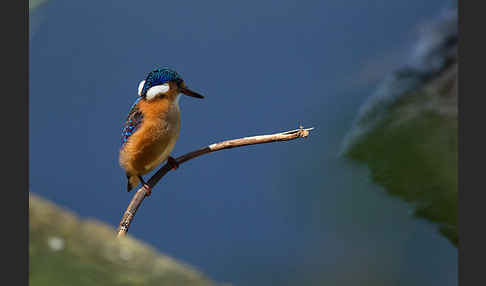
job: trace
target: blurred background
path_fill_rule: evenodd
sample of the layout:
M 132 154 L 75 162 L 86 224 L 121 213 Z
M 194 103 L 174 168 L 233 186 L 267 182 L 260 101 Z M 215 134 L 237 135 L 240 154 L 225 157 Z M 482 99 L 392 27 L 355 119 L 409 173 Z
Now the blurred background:
M 223 283 L 243 285 L 457 285 L 457 103 L 456 84 L 457 7 L 454 1 L 249 1 L 239 2 L 217 1 L 30 1 L 29 85 L 30 183 L 30 280 L 32 285 L 126 285 L 211 285 Z M 237 148 L 200 157 L 165 176 L 139 210 L 130 228 L 130 246 L 115 243 L 115 229 L 134 193 L 127 193 L 125 174 L 118 164 L 121 130 L 129 110 L 137 95 L 138 84 L 152 69 L 166 66 L 176 69 L 191 88 L 207 97 L 201 101 L 188 97 L 181 98 L 181 134 L 173 152 L 174 157 L 220 140 L 292 130 L 301 125 L 315 128 L 307 139 Z

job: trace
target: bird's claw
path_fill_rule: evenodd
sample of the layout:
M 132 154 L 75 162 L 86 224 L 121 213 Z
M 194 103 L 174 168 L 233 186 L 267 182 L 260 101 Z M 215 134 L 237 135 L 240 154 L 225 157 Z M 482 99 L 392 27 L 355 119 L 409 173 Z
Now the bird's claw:
M 172 169 L 173 170 L 177 170 L 179 168 L 179 164 L 176 159 L 172 158 L 174 157 L 169 156 L 167 160 L 170 165 L 171 165 Z
M 150 196 L 152 192 L 152 188 L 147 184 L 143 184 L 143 188 L 144 187 L 146 191 L 145 195 L 146 197 Z

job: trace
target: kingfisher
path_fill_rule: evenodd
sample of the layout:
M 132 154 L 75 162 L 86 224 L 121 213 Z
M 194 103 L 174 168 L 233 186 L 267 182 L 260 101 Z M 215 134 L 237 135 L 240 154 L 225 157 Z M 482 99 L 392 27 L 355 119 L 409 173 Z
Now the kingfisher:
M 118 162 L 125 171 L 128 180 L 127 191 L 129 192 L 140 183 L 147 191 L 147 195 L 151 195 L 151 188 L 144 180 L 142 176 L 153 170 L 158 165 L 167 160 L 173 169 L 177 169 L 178 165 L 176 160 L 170 155 L 180 134 L 180 109 L 178 104 L 181 93 L 196 98 L 205 98 L 198 93 L 189 89 L 180 75 L 174 70 L 167 68 L 158 68 L 148 73 L 147 77 L 138 84 L 138 95 L 129 112 L 122 133 L 122 139 Z

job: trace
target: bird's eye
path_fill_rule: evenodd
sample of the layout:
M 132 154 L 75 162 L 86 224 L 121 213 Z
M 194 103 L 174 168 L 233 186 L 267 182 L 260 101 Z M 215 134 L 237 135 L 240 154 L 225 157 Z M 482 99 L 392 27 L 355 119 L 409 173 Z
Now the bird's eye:
M 158 95 L 167 93 L 168 92 L 170 88 L 169 83 L 165 83 L 161 85 L 151 86 L 153 87 L 149 88 L 146 94 L 146 99 L 149 100 L 153 99 L 154 98 Z

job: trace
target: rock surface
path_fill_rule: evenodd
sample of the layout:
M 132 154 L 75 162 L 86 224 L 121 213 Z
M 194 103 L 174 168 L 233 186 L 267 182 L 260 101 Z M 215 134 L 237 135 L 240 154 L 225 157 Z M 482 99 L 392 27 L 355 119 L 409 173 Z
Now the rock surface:
M 353 129 L 347 139 L 344 151 L 345 156 L 355 161 L 366 164 L 370 168 L 372 178 L 375 183 L 384 187 L 388 194 L 397 196 L 410 203 L 416 216 L 438 224 L 440 232 L 457 247 L 458 239 L 457 233 L 458 135 L 457 54 L 457 9 L 444 14 L 442 18 L 428 29 L 428 35 L 419 44 L 422 54 L 417 63 L 394 73 L 384 81 L 376 93 L 363 106 Z
M 30 285 L 171 285 L 175 286 L 180 285 L 208 286 L 217 285 L 195 269 L 159 253 L 148 245 L 129 237 L 121 240 L 116 239 L 115 229 L 95 220 L 82 220 L 72 213 L 57 206 L 31 193 L 29 197 L 29 279 Z

